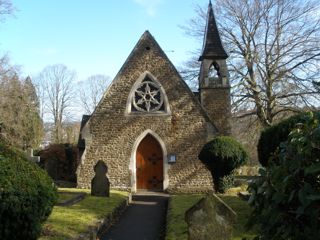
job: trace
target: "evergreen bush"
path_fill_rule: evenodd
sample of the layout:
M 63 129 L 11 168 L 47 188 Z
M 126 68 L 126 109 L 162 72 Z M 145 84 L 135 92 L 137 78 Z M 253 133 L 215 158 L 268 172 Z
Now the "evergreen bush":
M 228 186 L 226 180 L 229 181 L 229 178 L 223 178 L 231 174 L 232 174 L 233 170 L 239 167 L 246 162 L 248 158 L 248 154 L 244 149 L 241 144 L 231 137 L 224 136 L 220 136 L 215 138 L 206 144 L 205 144 L 200 153 L 198 157 L 205 165 L 211 173 L 213 178 L 214 186 L 216 192 L 225 192 L 224 186 Z
M 262 166 L 267 167 L 268 165 L 268 160 L 279 147 L 281 143 L 287 140 L 288 135 L 294 128 L 297 123 L 305 123 L 308 118 L 307 113 L 300 113 L 289 118 L 262 131 L 260 137 L 258 144 L 258 155 L 259 161 Z M 320 112 L 314 112 L 315 119 L 320 119 Z
M 310 240 L 319 239 L 320 231 L 320 148 L 320 127 L 318 118 L 311 113 L 304 114 L 304 123 L 298 125 L 289 135 L 286 142 L 282 143 L 278 152 L 270 159 L 268 168 L 260 170 L 261 177 L 248 186 L 251 193 L 249 203 L 254 209 L 250 219 L 250 225 L 259 224 L 261 228 L 261 235 L 260 239 L 277 240 Z
M 52 181 L 45 171 L 43 170 L 34 163 L 30 162 L 25 158 L 24 153 L 6 146 L 0 143 L 0 239 L 26 239 L 30 240 L 37 239 L 41 231 L 41 225 L 47 218 L 51 212 L 54 204 L 57 199 L 57 193 Z

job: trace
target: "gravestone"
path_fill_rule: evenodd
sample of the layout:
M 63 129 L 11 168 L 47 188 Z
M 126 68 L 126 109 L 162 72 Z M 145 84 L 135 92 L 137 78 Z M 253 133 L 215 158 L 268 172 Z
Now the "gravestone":
M 106 175 L 108 169 L 106 165 L 103 161 L 99 160 L 95 166 L 94 168 L 95 174 L 95 175 L 91 182 L 91 195 L 96 196 L 104 196 L 109 197 L 110 193 L 110 183 Z
M 205 197 L 200 200 L 186 212 L 185 219 L 188 225 L 188 240 L 208 240 L 212 239 L 217 240 L 226 240 L 231 239 L 233 226 L 236 220 L 236 213 L 217 196 L 214 194 L 209 194 Z
M 40 156 L 34 156 L 33 154 L 33 150 L 32 148 L 28 148 L 26 154 L 26 155 L 28 159 L 29 160 L 33 162 L 39 163 L 40 161 Z

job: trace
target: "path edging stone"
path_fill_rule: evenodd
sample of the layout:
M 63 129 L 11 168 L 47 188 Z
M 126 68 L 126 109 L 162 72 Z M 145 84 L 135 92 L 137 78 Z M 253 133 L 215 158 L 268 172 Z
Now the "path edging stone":
M 82 234 L 74 240 L 99 240 L 102 234 L 114 224 L 119 218 L 125 210 L 127 207 L 131 198 L 131 193 L 129 193 L 129 196 L 118 205 L 120 206 L 117 207 L 109 214 L 104 218 L 99 221 L 98 222 L 95 226 L 89 228 L 88 232 Z
M 59 206 L 64 206 L 62 207 L 73 205 L 76 203 L 77 203 L 85 198 L 86 194 L 85 193 L 81 193 L 65 192 L 59 192 L 59 194 L 73 194 L 74 196 L 74 197 L 70 199 L 60 203 L 57 203 L 54 205 Z

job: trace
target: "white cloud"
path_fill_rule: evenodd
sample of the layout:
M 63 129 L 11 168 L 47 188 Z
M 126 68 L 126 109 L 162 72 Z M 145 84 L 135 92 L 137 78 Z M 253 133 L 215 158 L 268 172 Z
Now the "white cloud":
M 143 7 L 146 12 L 149 16 L 155 16 L 156 14 L 157 8 L 162 4 L 164 0 L 135 0 L 133 1 L 142 7 Z

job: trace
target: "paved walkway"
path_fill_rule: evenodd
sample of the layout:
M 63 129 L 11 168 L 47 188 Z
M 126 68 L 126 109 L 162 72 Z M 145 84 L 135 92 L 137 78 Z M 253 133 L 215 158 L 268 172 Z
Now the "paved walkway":
M 101 238 L 101 240 L 162 240 L 164 237 L 164 232 L 167 204 L 169 196 L 165 194 L 161 193 L 141 193 L 132 196 L 132 202 L 120 218 L 119 222 L 109 229 Z

